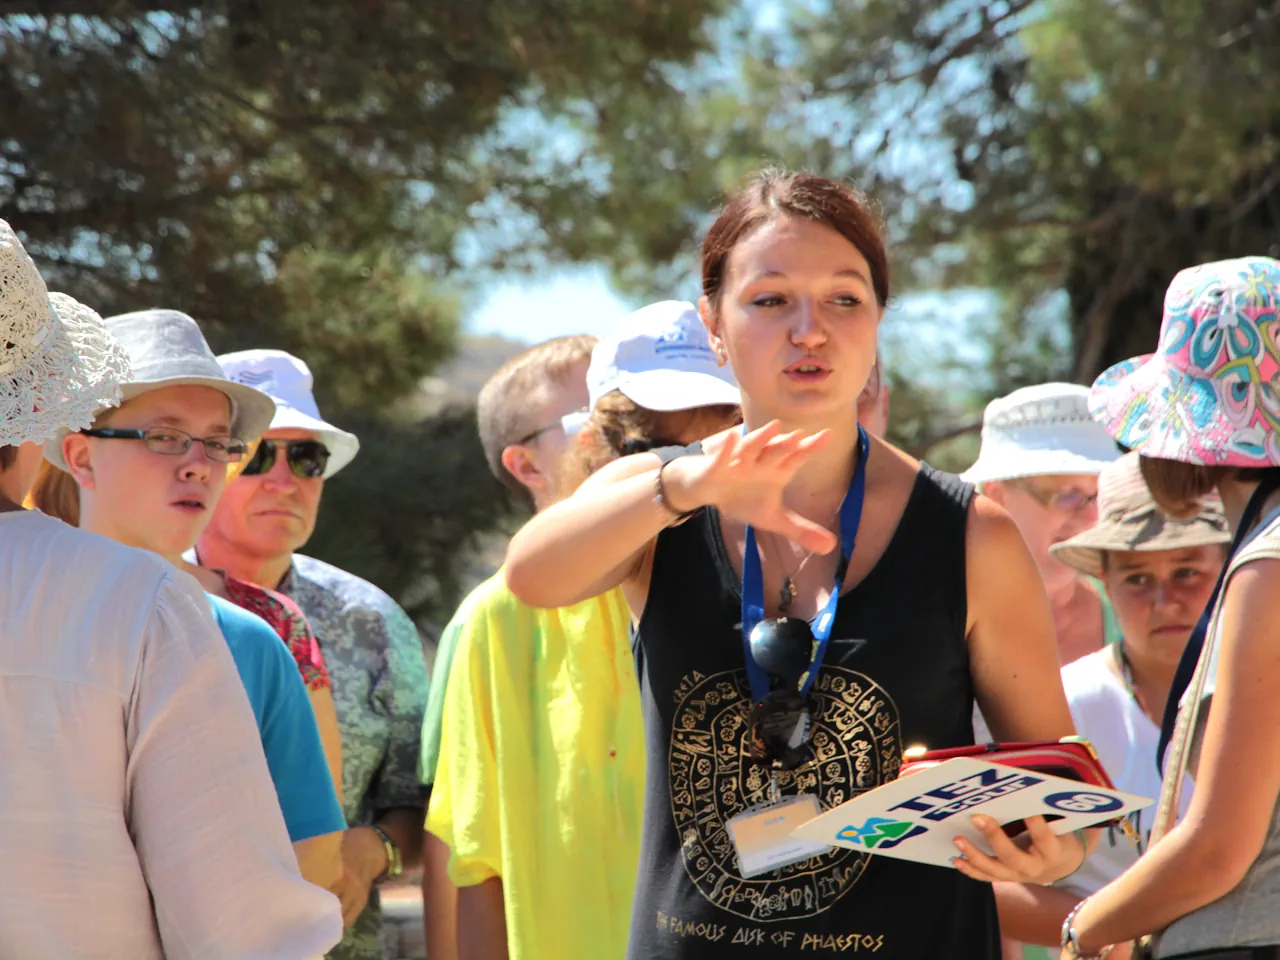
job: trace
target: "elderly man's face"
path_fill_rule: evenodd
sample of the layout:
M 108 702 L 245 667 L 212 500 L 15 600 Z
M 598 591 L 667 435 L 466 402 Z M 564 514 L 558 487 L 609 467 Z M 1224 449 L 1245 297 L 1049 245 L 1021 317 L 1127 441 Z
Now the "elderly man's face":
M 1048 587 L 1077 575 L 1074 570 L 1053 558 L 1049 552 L 1052 545 L 1065 540 L 1094 525 L 1097 518 L 1097 477 L 1090 475 L 1049 475 L 986 483 L 983 491 L 1008 511 L 1029 547 Z
M 209 532 L 249 553 L 264 557 L 275 557 L 292 553 L 304 546 L 313 534 L 324 485 L 323 478 L 297 477 L 289 468 L 282 446 L 270 470 L 258 475 L 240 476 L 227 485 L 210 524 Z M 294 428 L 267 431 L 262 441 L 318 440 L 314 433 Z

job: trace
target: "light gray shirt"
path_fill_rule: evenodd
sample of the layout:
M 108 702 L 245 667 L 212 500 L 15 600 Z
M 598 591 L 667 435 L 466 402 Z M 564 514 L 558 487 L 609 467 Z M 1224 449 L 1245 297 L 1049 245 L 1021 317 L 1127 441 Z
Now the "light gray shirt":
M 278 805 L 247 696 L 203 592 L 193 580 L 161 559 L 34 512 L 0 513 L 0 955 L 58 960 L 76 958 L 297 960 L 319 956 L 341 937 L 340 905 L 331 894 L 302 880 Z

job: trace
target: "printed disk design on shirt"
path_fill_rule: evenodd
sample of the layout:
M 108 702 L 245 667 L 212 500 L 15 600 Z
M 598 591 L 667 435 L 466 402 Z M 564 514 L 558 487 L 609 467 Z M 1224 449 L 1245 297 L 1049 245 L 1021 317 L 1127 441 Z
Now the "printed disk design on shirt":
M 670 796 L 675 827 L 681 838 L 683 866 L 694 885 L 714 906 L 756 922 L 788 921 L 820 914 L 833 905 L 862 877 L 871 855 L 843 848 L 752 879 L 742 879 L 726 823 L 739 813 L 766 800 L 769 783 L 767 771 L 751 762 L 747 752 L 751 695 L 745 668 L 706 676 L 696 671 L 685 676 L 674 695 L 677 703 L 669 755 Z M 824 811 L 897 776 L 902 750 L 898 711 L 891 697 L 868 676 L 842 667 L 824 666 L 812 691 L 815 760 L 791 771 L 778 771 L 777 784 L 784 798 L 801 792 L 816 794 Z

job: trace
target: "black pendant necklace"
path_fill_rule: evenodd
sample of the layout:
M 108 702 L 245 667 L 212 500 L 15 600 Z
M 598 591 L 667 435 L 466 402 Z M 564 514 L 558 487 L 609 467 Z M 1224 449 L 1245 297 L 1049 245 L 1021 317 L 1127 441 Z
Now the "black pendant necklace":
M 810 559 L 815 555 L 811 550 L 802 560 L 793 574 L 784 577 L 780 590 L 779 599 L 779 613 L 785 615 L 789 608 L 796 598 L 796 592 L 795 577 L 798 576 Z
M 785 614 L 794 600 L 796 593 L 794 581 L 792 577 L 789 576 L 784 578 L 780 593 L 779 612 Z
M 809 551 L 802 559 L 794 572 L 784 577 L 779 594 L 779 613 L 785 615 L 789 608 L 796 598 L 796 587 L 795 580 L 807 564 L 815 555 L 815 551 Z M 842 499 L 841 506 L 837 507 L 836 516 L 838 516 L 843 505 Z M 771 543 L 776 549 L 776 543 L 771 536 Z

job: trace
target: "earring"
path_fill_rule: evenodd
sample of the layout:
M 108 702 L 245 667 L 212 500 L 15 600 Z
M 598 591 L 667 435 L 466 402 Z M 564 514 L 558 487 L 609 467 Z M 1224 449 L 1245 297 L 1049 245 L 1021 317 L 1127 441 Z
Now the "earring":
M 716 356 L 718 366 L 722 367 L 726 365 L 727 361 L 727 356 L 722 349 L 717 349 Z

